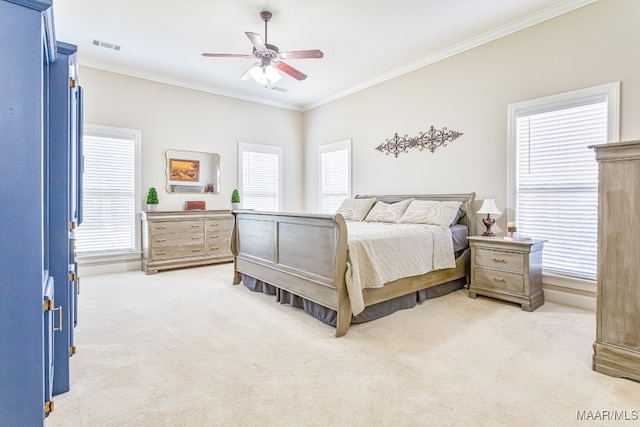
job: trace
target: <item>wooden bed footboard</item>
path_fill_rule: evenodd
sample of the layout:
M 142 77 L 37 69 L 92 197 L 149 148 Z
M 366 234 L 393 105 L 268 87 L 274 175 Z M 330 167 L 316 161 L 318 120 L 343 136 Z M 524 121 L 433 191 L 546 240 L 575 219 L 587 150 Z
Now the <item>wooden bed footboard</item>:
M 234 257 L 234 284 L 241 283 L 240 272 L 337 311 L 338 323 L 335 336 L 345 335 L 351 320 L 351 308 L 345 284 L 345 276 L 347 261 L 347 234 L 345 221 L 341 215 L 272 213 L 240 210 L 234 212 L 236 217 L 231 246 Z
M 331 309 L 337 311 L 336 337 L 344 336 L 351 322 L 352 312 L 345 282 L 345 275 L 347 267 L 347 227 L 342 215 L 284 213 L 237 210 L 231 244 L 231 249 L 234 256 L 234 285 L 241 283 L 241 274 L 245 274 Z M 380 288 L 363 290 L 363 295 L 367 306 L 464 277 L 469 278 L 470 252 L 468 248 L 457 260 L 454 268 L 433 271 L 424 275 L 399 279 Z M 425 200 L 455 200 L 461 202 L 461 207 L 466 213 L 461 222 L 468 226 L 470 235 L 474 234 L 475 226 L 474 193 L 459 194 L 404 196 L 371 196 L 383 201 L 394 202 L 408 197 Z

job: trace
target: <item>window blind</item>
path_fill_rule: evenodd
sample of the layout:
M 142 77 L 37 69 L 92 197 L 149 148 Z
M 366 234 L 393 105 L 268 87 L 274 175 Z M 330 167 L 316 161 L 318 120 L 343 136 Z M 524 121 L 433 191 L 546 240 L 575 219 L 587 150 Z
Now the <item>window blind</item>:
M 131 252 L 135 251 L 136 219 L 135 156 L 135 138 L 123 136 L 119 138 L 102 137 L 85 134 L 83 138 L 84 171 L 83 176 L 83 222 L 76 231 L 76 249 L 79 255 L 92 255 Z
M 558 107 L 536 112 L 521 111 L 516 118 L 517 157 L 516 174 L 516 219 L 518 232 L 525 233 L 536 239 L 546 239 L 543 257 L 543 269 L 545 273 L 589 279 L 595 279 L 597 271 L 598 177 L 598 168 L 594 153 L 588 146 L 607 142 L 608 105 L 606 98 L 576 101 Z
M 240 159 L 241 163 L 239 167 L 241 187 L 240 188 L 242 208 L 269 211 L 280 211 L 281 201 L 281 171 L 280 167 L 281 161 L 281 148 L 254 144 L 240 144 Z
M 351 196 L 350 141 L 346 141 L 325 145 L 320 147 L 320 207 L 322 213 L 335 213 L 343 201 Z

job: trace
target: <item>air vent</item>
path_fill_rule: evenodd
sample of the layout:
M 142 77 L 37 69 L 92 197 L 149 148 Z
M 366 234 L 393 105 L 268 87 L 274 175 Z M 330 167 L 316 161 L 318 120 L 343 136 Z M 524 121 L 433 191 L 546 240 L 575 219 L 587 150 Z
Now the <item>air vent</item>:
M 121 45 L 96 39 L 92 39 L 92 44 L 95 46 L 101 47 L 116 51 L 120 51 L 122 47 Z
M 281 87 L 276 86 L 272 86 L 271 89 L 277 91 L 284 92 L 286 92 L 290 89 L 288 89 Z

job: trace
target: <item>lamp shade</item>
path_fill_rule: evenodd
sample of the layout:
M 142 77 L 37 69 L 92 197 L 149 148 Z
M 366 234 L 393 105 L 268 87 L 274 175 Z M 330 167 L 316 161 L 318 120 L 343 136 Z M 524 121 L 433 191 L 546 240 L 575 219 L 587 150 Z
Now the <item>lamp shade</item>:
M 483 203 L 481 207 L 477 212 L 477 213 L 482 214 L 492 214 L 497 215 L 501 214 L 501 212 L 497 207 L 495 201 L 495 199 L 484 199 Z

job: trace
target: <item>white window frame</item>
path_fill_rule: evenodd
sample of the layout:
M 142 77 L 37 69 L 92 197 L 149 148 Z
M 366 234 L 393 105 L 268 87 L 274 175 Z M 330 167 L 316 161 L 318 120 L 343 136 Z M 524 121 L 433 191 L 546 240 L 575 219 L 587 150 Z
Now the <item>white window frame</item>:
M 319 162 L 318 170 L 319 194 L 318 198 L 319 206 L 319 211 L 321 212 L 324 205 L 323 200 L 325 196 L 323 176 L 323 155 L 329 153 L 346 149 L 348 153 L 348 159 L 347 163 L 348 171 L 347 170 L 348 178 L 348 189 L 345 198 L 352 198 L 352 140 L 350 139 L 340 141 L 319 146 L 318 155 L 318 164 Z M 322 212 L 325 213 L 334 213 L 332 212 Z
M 608 109 L 607 132 L 607 142 L 615 142 L 619 140 L 620 107 L 620 81 L 606 84 L 526 101 L 515 103 L 508 106 L 507 143 L 507 221 L 514 221 L 516 202 L 517 122 L 518 116 L 525 113 L 534 114 L 561 108 L 564 103 L 568 107 L 583 101 L 598 99 L 606 100 Z M 560 286 L 581 291 L 595 292 L 595 281 L 547 274 L 543 274 L 543 283 Z
M 282 211 L 283 201 L 283 160 L 282 156 L 283 152 L 282 147 L 277 146 L 242 142 L 238 142 L 238 188 L 241 198 L 241 202 L 243 202 L 244 195 L 243 182 L 244 167 L 243 162 L 243 152 L 247 151 L 252 152 L 259 152 L 276 155 L 278 160 L 278 165 L 277 206 L 277 211 Z
M 90 254 L 78 254 L 77 258 L 80 263 L 94 263 L 120 261 L 139 260 L 141 253 L 141 229 L 139 209 L 142 205 L 141 176 L 141 130 L 139 130 L 91 124 L 83 124 L 83 135 L 107 138 L 111 138 L 132 139 L 134 144 L 134 161 L 135 169 L 134 174 L 135 184 L 135 200 L 136 212 L 134 220 L 134 245 L 133 252 Z

